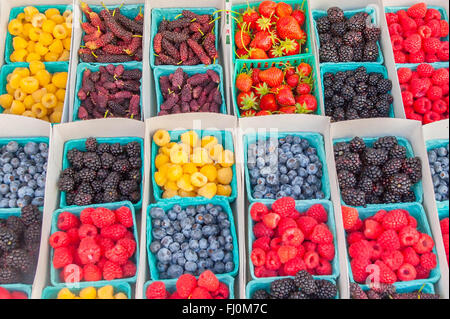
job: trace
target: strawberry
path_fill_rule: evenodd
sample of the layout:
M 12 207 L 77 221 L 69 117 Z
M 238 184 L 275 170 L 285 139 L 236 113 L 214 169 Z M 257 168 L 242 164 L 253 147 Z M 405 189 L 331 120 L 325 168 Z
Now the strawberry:
M 412 5 L 410 8 L 407 9 L 407 13 L 410 17 L 415 18 L 425 18 L 426 13 L 427 11 L 427 7 L 425 3 L 423 2 Z
M 294 17 L 290 16 L 285 16 L 287 17 L 281 17 L 276 23 L 277 33 L 280 38 L 285 39 L 296 39 L 298 40 L 302 38 L 301 29 L 297 21 Z
M 304 94 L 306 95 L 297 96 L 296 99 L 296 104 L 300 111 L 300 113 L 313 113 L 317 111 L 317 101 L 315 97 L 313 95 L 309 94 Z
M 301 95 L 308 94 L 311 92 L 311 86 L 309 84 L 305 83 L 300 83 L 296 88 L 296 90 L 297 94 Z
M 240 30 L 235 33 L 234 41 L 238 49 L 242 49 L 247 47 L 251 41 L 251 38 L 249 34 L 250 33 Z
M 268 57 L 265 51 L 259 48 L 251 48 L 249 51 L 249 58 L 252 59 L 268 59 Z
M 293 11 L 292 7 L 288 4 L 284 2 L 279 2 L 276 7 L 275 9 L 275 13 L 279 18 L 291 15 Z
M 242 59 L 248 59 L 249 57 L 249 53 L 246 49 L 242 48 L 243 49 L 238 49 L 235 51 L 237 58 Z
M 263 96 L 262 97 L 260 101 L 260 109 L 264 111 L 270 111 L 272 112 L 277 111 L 278 107 L 275 96 L 274 94 L 267 94 Z
M 291 55 L 295 55 L 300 53 L 300 44 L 295 40 L 291 39 L 288 39 L 280 41 L 280 44 L 279 48 L 284 54 L 289 56 Z
M 252 109 L 245 111 L 241 113 L 241 116 L 244 117 L 251 117 L 256 115 L 256 111 Z
M 257 106 L 257 99 L 253 92 L 242 92 L 238 94 L 237 100 L 238 106 L 243 110 L 255 109 Z
M 253 84 L 255 85 L 260 83 L 259 74 L 259 73 L 261 70 L 257 68 L 253 68 L 251 74 Z
M 305 14 L 303 10 L 294 10 L 292 13 L 292 15 L 297 21 L 300 26 L 304 26 L 302 25 L 304 24 L 306 19 Z
M 414 101 L 413 106 L 414 111 L 420 114 L 424 114 L 430 111 L 432 107 L 432 103 L 431 102 L 428 98 L 424 97 L 420 98 L 418 98 L 418 99 Z
M 278 4 L 273 1 L 269 1 L 265 0 L 267 1 L 262 1 L 259 5 L 258 10 L 261 16 L 266 17 L 270 17 L 274 15 L 276 10 L 277 5 Z
M 299 82 L 299 76 L 296 74 L 294 74 L 286 78 L 286 81 L 288 85 L 292 88 L 296 88 Z
M 264 51 L 268 51 L 272 46 L 272 42 L 271 35 L 266 31 L 260 31 L 255 34 L 253 39 L 250 44 L 251 49 L 252 48 L 258 48 L 263 50 Z
M 270 18 L 265 17 L 261 17 L 256 21 L 255 30 L 258 31 L 270 31 L 272 24 L 272 22 Z
M 276 58 L 284 56 L 285 53 L 283 47 L 280 45 L 274 45 L 268 52 L 268 56 L 271 58 Z
M 271 92 L 270 88 L 267 85 L 266 83 L 260 82 L 254 86 L 253 91 L 257 97 L 261 97 Z M 259 82 L 259 79 L 258 80 Z
M 248 24 L 250 28 L 250 29 L 254 29 L 256 25 L 256 22 L 259 18 L 260 17 L 258 13 L 253 9 L 249 7 L 248 7 L 242 16 L 243 22 L 245 22 L 247 26 Z
M 312 68 L 309 64 L 302 62 L 297 66 L 296 71 L 301 77 L 307 77 L 311 74 L 312 70 Z
M 242 73 L 237 76 L 235 84 L 237 89 L 242 92 L 248 92 L 251 90 L 252 86 L 252 79 L 249 75 L 245 73 Z
M 298 110 L 296 106 L 284 106 L 286 107 L 282 107 L 279 109 L 279 113 L 282 114 L 289 114 L 300 113 L 296 111 L 298 111 Z
M 295 103 L 295 99 L 291 89 L 287 88 L 281 88 L 276 95 L 276 102 L 282 106 L 287 106 L 294 105 Z
M 438 121 L 441 119 L 441 116 L 437 113 L 433 111 L 430 111 L 424 115 L 423 118 L 423 124 L 428 124 L 433 122 Z
M 271 67 L 270 69 L 264 70 L 259 73 L 259 79 L 263 82 L 267 83 L 270 87 L 275 87 L 280 86 L 283 80 L 283 72 L 279 69 L 275 67 Z
M 261 116 L 272 115 L 272 112 L 268 111 L 260 111 L 258 112 L 257 112 L 255 116 Z

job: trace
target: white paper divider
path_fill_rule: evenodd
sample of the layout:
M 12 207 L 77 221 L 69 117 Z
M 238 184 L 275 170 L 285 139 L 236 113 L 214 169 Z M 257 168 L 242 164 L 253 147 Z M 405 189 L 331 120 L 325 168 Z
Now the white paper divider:
M 237 198 L 231 205 L 235 220 L 235 224 L 238 236 L 240 267 L 237 280 L 236 293 L 244 285 L 243 278 L 242 261 L 245 256 L 245 252 L 243 244 L 245 240 L 245 224 L 243 218 L 244 213 L 240 208 L 240 202 L 243 201 L 243 186 L 241 178 L 243 175 L 242 167 L 239 161 L 241 149 L 237 142 L 237 119 L 233 116 L 210 113 L 189 113 L 187 114 L 182 114 L 162 116 L 152 118 L 145 120 L 145 144 L 144 149 L 145 155 L 144 162 L 144 191 L 141 222 L 140 251 L 140 258 L 136 288 L 136 299 L 144 299 L 145 297 L 143 290 L 144 284 L 150 279 L 147 253 L 146 232 L 147 227 L 146 222 L 146 216 L 147 206 L 151 203 L 156 203 L 153 194 L 152 180 L 151 163 L 152 141 L 153 135 L 157 130 L 162 129 L 170 131 L 186 129 L 205 130 L 216 130 L 227 131 L 232 134 L 236 161 L 237 187 Z M 243 294 L 236 294 L 236 298 L 244 298 Z
M 422 204 L 426 212 L 431 229 L 437 251 L 441 274 L 441 278 L 436 285 L 437 291 L 443 298 L 449 299 L 449 273 L 437 211 L 434 195 L 431 174 L 429 168 L 428 159 L 423 134 L 421 122 L 402 119 L 364 119 L 362 120 L 357 120 L 340 122 L 331 124 L 331 133 L 332 139 L 355 137 L 355 136 L 366 137 L 396 136 L 406 138 L 411 145 L 415 156 L 421 157 L 422 165 L 422 181 L 424 197 Z
M 60 124 L 53 127 L 48 163 L 44 213 L 39 260 L 32 292 L 32 299 L 40 299 L 43 288 L 50 284 L 49 278 L 50 260 L 50 247 L 48 241 L 51 229 L 51 220 L 53 212 L 59 208 L 60 191 L 58 189 L 57 184 L 62 167 L 64 146 L 65 142 L 75 139 L 87 138 L 92 136 L 97 137 L 137 137 L 144 138 L 144 122 L 128 119 L 101 119 L 97 120 L 93 120 Z M 145 183 L 145 177 L 143 177 L 143 183 Z
M 337 177 L 334 169 L 335 165 L 330 130 L 330 117 L 311 115 L 275 115 L 252 118 L 243 118 L 239 120 L 239 140 L 241 152 L 240 162 L 244 162 L 243 147 L 244 149 L 244 136 L 249 133 L 255 133 L 259 130 L 286 132 L 313 132 L 321 134 L 324 140 L 325 152 L 330 184 L 330 192 L 333 205 L 335 219 L 340 273 L 337 282 L 341 299 L 349 299 L 348 286 L 349 280 L 346 259 L 345 233 L 343 227 L 341 212 L 340 199 L 337 184 Z M 251 222 L 247 220 L 248 213 L 249 201 L 245 191 L 245 201 L 240 204 L 245 206 L 239 209 L 244 212 L 246 223 Z M 246 283 L 251 280 L 247 260 L 249 257 L 246 253 L 245 262 L 246 266 L 245 279 Z M 245 236 L 245 248 L 249 244 Z M 241 293 L 245 293 L 244 289 Z
M 442 120 L 427 124 L 423 126 L 423 132 L 425 141 L 436 139 L 449 139 L 449 119 L 444 119 L 446 120 Z
M 5 54 L 6 35 L 8 31 L 8 27 L 9 19 L 11 8 L 25 6 L 50 5 L 73 5 L 73 0 L 39 0 L 39 3 L 35 3 L 31 0 L 1 0 L 0 21 L 0 30 L 5 30 L 2 32 L 0 32 L 0 68 L 6 63 L 4 58 Z M 68 77 L 66 87 L 66 93 L 64 102 L 64 106 L 62 116 L 61 123 L 67 122 L 69 118 L 69 101 L 71 97 L 71 92 L 70 79 L 73 74 L 71 71 L 71 64 L 73 51 L 73 39 L 74 27 L 72 30 L 71 50 L 69 61 Z M 73 13 L 73 28 L 75 24 L 77 18 L 72 8 Z

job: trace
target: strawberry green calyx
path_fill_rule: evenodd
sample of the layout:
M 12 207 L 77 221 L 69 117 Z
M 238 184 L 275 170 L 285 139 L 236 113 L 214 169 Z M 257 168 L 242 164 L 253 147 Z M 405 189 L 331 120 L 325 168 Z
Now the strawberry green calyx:
M 281 45 L 277 45 L 272 47 L 271 51 L 270 51 L 272 56 L 277 58 L 280 57 L 284 56 L 283 47 Z
M 265 82 L 262 83 L 257 86 L 253 87 L 258 95 L 261 97 L 265 95 L 270 93 L 271 90 Z
M 262 31 L 269 31 L 272 25 L 272 22 L 270 18 L 264 17 L 260 17 L 256 22 L 257 28 L 261 30 Z
M 245 111 L 251 109 L 258 110 L 258 107 L 257 98 L 252 91 L 250 93 L 243 97 L 241 101 L 242 103 L 242 107 L 241 105 L 240 109 Z

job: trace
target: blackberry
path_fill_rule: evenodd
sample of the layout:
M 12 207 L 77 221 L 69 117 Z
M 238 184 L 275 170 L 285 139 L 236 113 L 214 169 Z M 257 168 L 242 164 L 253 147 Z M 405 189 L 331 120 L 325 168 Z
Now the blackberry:
M 21 281 L 21 276 L 19 271 L 13 268 L 9 267 L 0 267 L 0 284 L 9 284 L 20 283 Z
M 334 76 L 334 80 L 336 81 L 340 81 L 344 82 L 345 81 L 347 77 L 345 72 L 341 71 L 338 71 Z
M 76 193 L 72 191 L 73 192 L 67 192 L 66 195 L 66 202 L 68 206 L 73 205 L 74 200 Z
M 381 117 L 388 117 L 389 115 L 390 109 L 390 105 L 384 100 L 380 100 L 376 102 L 375 108 L 378 113 Z
M 364 108 L 358 111 L 358 113 L 361 119 L 362 118 L 369 118 L 370 116 L 370 111 L 368 107 L 366 108 Z
M 346 45 L 339 47 L 339 58 L 340 62 L 349 62 L 353 61 L 353 50 L 351 46 L 344 46 Z
M 22 235 L 25 229 L 25 225 L 20 217 L 16 216 L 9 216 L 7 220 L 6 221 L 5 227 L 9 228 L 11 230 L 20 238 Z
M 368 81 L 367 81 L 369 85 L 376 86 L 381 79 L 383 78 L 383 75 L 379 73 L 374 72 L 370 72 L 369 75 Z
M 365 47 L 361 44 L 354 47 L 353 48 L 354 57 L 353 61 L 355 62 L 359 62 L 363 60 L 364 48 Z
M 24 233 L 24 241 L 26 246 L 32 245 L 32 244 L 36 243 L 40 243 L 41 235 L 41 230 L 42 226 L 40 222 L 36 222 L 28 226 Z
M 350 171 L 354 173 L 358 172 L 361 169 L 362 163 L 358 154 L 353 153 L 349 153 L 344 155 L 337 158 L 336 161 L 336 167 L 338 171 L 341 170 L 346 170 Z
M 141 157 L 130 157 L 128 160 L 131 165 L 132 168 L 138 169 L 142 167 L 142 162 Z
M 333 91 L 336 93 L 340 93 L 340 92 L 344 86 L 344 80 L 338 79 L 340 78 L 335 78 L 334 82 L 332 86 Z
M 38 207 L 34 205 L 26 205 L 28 206 L 24 206 L 21 210 L 21 214 L 20 218 L 25 226 L 28 226 L 34 223 L 43 221 L 42 220 L 42 214 Z
M 104 203 L 117 202 L 119 199 L 119 195 L 116 189 L 106 189 L 103 195 L 103 201 Z
M 129 172 L 128 171 L 127 177 L 128 179 L 133 180 L 139 184 L 141 181 L 141 171 L 138 169 L 134 169 Z
M 373 26 L 369 26 L 364 29 L 363 34 L 366 41 L 370 42 L 375 41 L 375 42 L 379 40 L 381 35 L 381 29 L 377 27 Z
M 108 170 L 104 169 L 101 169 L 97 172 L 96 176 L 96 180 L 103 182 L 108 176 L 110 172 Z
M 18 235 L 12 230 L 4 226 L 0 228 L 0 251 L 8 252 L 19 247 L 20 244 Z
M 381 165 L 387 161 L 388 159 L 388 151 L 384 149 L 367 148 L 364 153 L 362 157 L 363 161 L 369 165 L 373 165 L 377 166 Z
M 331 23 L 328 17 L 326 16 L 325 16 L 317 19 L 316 22 L 317 29 L 319 34 L 325 34 L 329 32 L 331 27 Z M 320 42 L 321 44 L 323 43 L 321 42 Z
M 345 203 L 346 204 L 352 206 L 366 206 L 365 196 L 364 192 L 357 189 L 351 188 L 347 189 L 345 189 L 341 190 L 342 199 Z
M 94 204 L 98 204 L 103 203 L 103 192 L 98 192 L 100 193 L 96 193 L 94 196 L 93 200 Z
M 416 197 L 414 192 L 411 189 L 407 194 L 403 195 L 401 201 L 404 202 L 414 202 L 416 201 Z
M 399 173 L 403 165 L 403 161 L 402 160 L 397 158 L 393 158 L 388 161 L 382 166 L 382 170 L 385 176 L 388 177 L 389 177 L 398 173 Z
M 337 289 L 336 285 L 331 282 L 327 280 L 317 280 L 316 283 L 317 289 L 314 295 L 316 299 L 333 299 L 336 297 L 337 293 Z
M 79 192 L 77 192 L 74 199 L 73 204 L 77 206 L 86 206 L 92 204 L 93 198 L 94 197 L 90 194 Z
M 119 189 L 121 194 L 124 195 L 130 195 L 130 194 L 138 189 L 138 185 L 135 181 L 131 180 L 124 180 L 126 181 L 121 181 L 119 184 Z
M 339 187 L 343 189 L 348 188 L 352 188 L 356 185 L 357 181 L 356 178 L 353 173 L 350 172 L 346 170 L 342 170 L 338 172 L 337 177 L 338 179 Z
M 357 82 L 355 76 L 353 75 L 351 76 L 346 78 L 345 83 L 348 87 L 349 86 L 353 88 L 355 85 L 356 87 Z
M 323 43 L 331 41 L 332 37 L 331 34 L 327 33 L 319 33 L 319 43 L 320 43 L 324 44 Z
M 104 143 L 100 144 L 98 144 L 97 149 L 97 153 L 100 155 L 104 153 L 110 153 L 110 144 Z
M 350 47 L 354 47 L 358 45 L 363 42 L 363 37 L 361 32 L 355 31 L 349 31 L 344 34 L 342 39 L 344 44 L 350 46 Z
M 381 168 L 377 166 L 373 165 L 368 165 L 370 166 L 365 166 L 362 173 L 363 176 L 366 176 L 370 178 L 374 181 L 378 181 L 383 177 L 383 173 Z
M 131 142 L 126 145 L 126 151 L 129 157 L 141 157 L 141 148 L 140 143 L 136 142 Z
M 371 42 L 366 42 L 363 53 L 363 61 L 370 62 L 375 62 L 378 58 L 379 53 L 378 51 L 378 47 L 376 41 L 369 41 Z
M 360 284 L 354 283 L 350 283 L 350 294 L 352 299 L 368 299 L 368 298 L 366 294 L 359 285 Z
M 296 291 L 296 286 L 293 279 L 289 278 L 284 279 L 276 280 L 272 282 L 270 287 L 271 295 L 276 299 L 287 299 L 292 292 Z
M 116 172 L 111 172 L 104 181 L 103 184 L 103 189 L 105 190 L 109 190 L 116 189 L 118 186 L 121 179 L 119 174 Z
M 115 158 L 112 154 L 108 153 L 103 153 L 100 158 L 101 160 L 103 170 L 104 169 L 108 169 L 112 166 L 116 159 Z
M 385 190 L 384 191 L 384 186 L 379 182 L 375 182 L 373 186 L 372 192 L 374 196 L 378 196 L 376 197 L 382 196 Z
M 412 183 L 417 183 L 422 177 L 422 167 L 421 160 L 418 156 L 413 158 L 408 158 L 404 160 L 402 167 L 403 172 L 408 175 L 411 180 Z
M 408 193 L 411 188 L 412 184 L 413 185 L 408 175 L 404 174 L 395 174 L 389 178 L 389 180 L 387 188 L 388 192 L 399 195 L 404 195 Z
M 92 182 L 96 177 L 96 171 L 89 168 L 84 168 L 78 172 L 77 175 L 80 180 L 81 181 L 88 182 Z
M 67 154 L 67 158 L 69 161 L 72 167 L 73 167 L 77 170 L 81 169 L 83 166 L 83 153 L 76 149 L 71 149 L 73 150 L 69 150 Z
M 367 194 L 372 192 L 373 186 L 373 181 L 368 177 L 362 177 L 359 182 L 358 184 L 358 188 L 362 191 Z
M 405 159 L 406 157 L 406 147 L 399 145 L 395 145 L 389 150 L 389 154 L 390 158 Z
M 346 33 L 347 29 L 347 26 L 345 22 L 336 22 L 331 25 L 330 31 L 333 36 L 338 37 L 339 37 L 340 40 L 338 41 L 342 41 L 340 37 L 342 37 L 342 35 Z M 333 38 L 332 41 L 336 44 L 341 44 L 341 42 L 337 43 L 336 43 L 336 39 L 338 38 Z
M 261 289 L 256 291 L 255 291 L 252 297 L 252 299 L 259 300 L 264 300 L 269 299 L 269 295 L 266 290 Z
M 301 300 L 310 299 L 307 295 L 299 291 L 295 292 L 294 292 L 289 295 L 288 299 L 295 300 Z
M 368 299 L 377 300 L 383 299 L 381 297 L 381 296 L 372 290 L 368 290 L 370 291 L 367 291 L 366 296 L 367 294 Z
M 358 111 L 358 112 L 367 108 L 368 107 L 368 103 L 367 98 L 365 95 L 356 95 L 352 100 L 351 104 L 352 108 L 353 108 Z
M 341 95 L 344 100 L 348 102 L 348 101 L 352 101 L 353 97 L 355 96 L 355 92 L 353 88 L 354 87 L 348 86 L 350 85 L 346 85 L 342 88 L 341 92 Z
M 13 250 L 5 256 L 5 266 L 14 268 L 24 273 L 28 273 L 32 270 L 33 262 L 33 261 L 30 255 L 23 249 L 17 249 Z
M 334 7 L 330 7 L 327 11 L 327 15 L 330 22 L 333 23 L 341 22 L 345 21 L 344 11 L 340 8 L 335 6 Z
M 129 172 L 131 168 L 130 162 L 126 159 L 122 159 L 114 162 L 112 166 L 112 170 L 116 172 L 121 173 L 123 174 Z
M 136 191 L 132 192 L 129 196 L 129 200 L 133 203 L 137 203 L 141 199 L 141 195 L 139 191 Z
M 83 182 L 78 186 L 77 191 L 79 193 L 83 193 L 93 195 L 95 195 L 95 193 L 90 183 L 88 182 Z
M 302 270 L 297 273 L 294 279 L 294 282 L 297 288 L 301 290 L 302 293 L 309 295 L 313 294 L 317 292 L 317 289 L 316 282 L 310 273 L 309 274 L 306 270 Z
M 373 194 L 366 194 L 365 199 L 366 203 L 369 204 L 382 204 L 382 203 L 381 199 L 377 196 Z
M 103 189 L 102 182 L 98 180 L 93 180 L 95 181 L 92 181 L 90 185 L 93 190 L 94 194 L 94 195 L 98 193 L 102 192 Z
M 62 171 L 60 176 L 66 176 L 72 178 L 74 178 L 76 173 L 76 172 L 73 167 L 69 167 L 67 168 Z
M 333 113 L 333 118 L 336 122 L 345 120 L 345 110 L 341 107 L 339 107 L 335 109 Z
M 364 82 L 359 82 L 354 88 L 355 92 L 361 94 L 366 92 L 368 87 L 368 85 Z
M 331 102 L 334 106 L 336 108 L 340 107 L 344 107 L 345 106 L 345 102 L 344 98 L 339 95 L 336 94 L 332 97 Z
M 71 191 L 74 189 L 75 185 L 74 179 L 72 177 L 65 175 L 63 175 L 59 178 L 57 186 L 60 191 L 67 192 Z
M 361 82 L 367 82 L 369 77 L 368 72 L 367 74 L 367 69 L 363 66 L 359 67 L 355 70 L 355 77 L 356 81 Z
M 119 143 L 115 143 L 110 145 L 110 152 L 115 156 L 121 155 L 124 151 L 124 150 L 123 146 Z
M 390 106 L 393 102 L 393 96 L 390 94 L 384 93 L 386 94 L 382 94 L 377 97 L 381 100 L 384 100 L 388 102 L 388 103 Z
M 102 163 L 97 153 L 91 152 L 85 152 L 83 156 L 83 161 L 84 167 L 97 171 L 102 167 Z
M 95 137 L 90 137 L 86 139 L 85 144 L 85 145 L 87 152 L 96 152 L 97 150 L 98 145 L 97 141 Z
M 353 108 L 348 108 L 345 114 L 346 120 L 352 120 L 359 119 L 360 117 L 357 111 Z
M 377 89 L 380 94 L 384 94 L 389 92 L 392 88 L 392 84 L 391 80 L 382 78 L 384 79 L 379 80 L 379 81 L 377 84 Z
M 333 89 L 329 88 L 330 87 L 325 87 L 324 90 L 324 98 L 332 98 L 334 94 L 334 93 Z
M 366 27 L 366 23 L 367 13 L 363 12 L 359 12 L 361 13 L 357 13 L 351 17 L 347 20 L 347 24 L 349 29 L 355 31 L 362 32 Z
M 338 142 L 333 146 L 334 152 L 334 154 L 335 158 L 343 155 L 349 152 L 350 150 L 349 144 L 345 142 Z
M 366 147 L 365 143 L 363 139 L 359 137 L 354 137 L 349 143 L 350 152 L 359 153 L 363 152 L 366 148 Z
M 338 53 L 336 46 L 332 43 L 330 42 L 326 42 L 328 43 L 321 44 L 319 51 L 320 62 L 330 62 L 337 63 L 339 62 L 339 58 Z
M 398 145 L 398 141 L 396 137 L 394 136 L 384 136 L 386 137 L 381 137 L 376 140 L 373 144 L 373 148 L 378 149 L 384 149 L 388 150 L 392 148 L 396 145 Z

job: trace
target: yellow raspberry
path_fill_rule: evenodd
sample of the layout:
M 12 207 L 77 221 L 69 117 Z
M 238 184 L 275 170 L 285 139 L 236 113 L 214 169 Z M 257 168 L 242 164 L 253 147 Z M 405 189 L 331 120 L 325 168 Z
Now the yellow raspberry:
M 216 179 L 218 175 L 217 169 L 216 169 L 214 165 L 210 164 L 204 166 L 200 169 L 200 173 L 201 173 L 207 177 L 209 182 L 214 182 Z
M 67 288 L 63 288 L 58 292 L 57 299 L 73 299 L 75 298 L 75 294 L 74 294 Z
M 196 192 L 193 191 L 187 192 L 181 189 L 179 190 L 178 191 L 178 195 L 181 197 L 195 197 L 197 196 Z
M 174 181 L 167 181 L 165 185 L 164 184 L 164 189 L 167 190 L 178 191 L 179 187 L 178 187 L 176 182 Z
M 183 173 L 185 174 L 192 175 L 194 173 L 198 172 L 198 170 L 195 164 L 191 163 L 187 163 L 183 165 Z
M 153 142 L 154 140 L 155 144 L 161 147 L 162 147 L 166 145 L 170 142 L 170 136 L 168 132 L 164 130 L 159 130 L 153 134 Z
M 181 135 L 180 139 L 182 143 L 188 145 L 192 147 L 196 147 L 198 146 L 199 138 L 198 134 L 194 131 L 189 131 L 182 134 Z
M 29 62 L 35 61 L 39 61 L 41 60 L 41 56 L 38 54 L 34 52 L 30 53 L 29 53 L 26 59 L 26 62 L 31 63 Z
M 170 166 L 167 173 L 167 177 L 169 181 L 171 181 L 175 182 L 179 179 L 180 179 L 183 173 L 182 167 L 180 165 L 174 164 Z
M 114 290 L 113 286 L 109 285 L 108 285 L 98 289 L 97 294 L 100 299 L 113 299 L 114 297 Z
M 71 10 L 65 10 L 62 15 L 64 18 L 67 18 L 72 16 L 73 14 Z
M 67 22 L 67 19 L 66 22 L 62 23 L 62 24 L 66 30 L 67 33 L 67 37 L 65 38 L 70 38 L 72 34 L 72 22 Z
M 35 42 L 39 41 L 40 36 L 43 32 L 40 28 L 32 27 L 29 31 L 29 36 L 30 40 L 34 41 Z
M 217 144 L 215 145 L 209 149 L 209 156 L 215 161 L 219 161 L 220 157 L 221 159 L 224 151 L 224 150 L 223 146 L 221 144 Z
M 54 73 L 52 78 L 52 82 L 56 87 L 61 89 L 65 89 L 67 80 L 67 72 L 57 72 L 59 73 Z
M 20 82 L 20 87 L 25 93 L 30 94 L 31 94 L 36 91 L 39 87 L 39 81 L 33 77 L 24 77 L 26 78 L 22 78 Z
M 61 54 L 58 59 L 58 61 L 68 61 L 70 57 L 70 52 L 68 50 L 64 50 Z
M 10 108 L 14 99 L 12 95 L 8 94 L 4 94 L 0 95 L 0 106 L 5 109 Z
M 167 155 L 163 154 L 158 154 L 155 158 L 155 167 L 158 169 L 163 165 L 169 162 L 169 157 Z
M 58 112 L 62 113 L 64 108 L 64 103 L 60 101 L 58 101 L 56 106 L 53 110 L 53 112 Z
M 21 86 L 20 85 L 22 78 L 19 74 L 13 74 L 10 78 L 9 83 L 12 89 L 17 89 Z
M 37 8 L 33 6 L 28 6 L 24 8 L 25 18 L 25 19 L 30 20 L 34 15 L 39 14 L 39 12 Z
M 17 36 L 13 38 L 13 46 L 14 50 L 26 49 L 28 44 L 28 43 L 23 37 Z
M 26 110 L 23 114 L 22 112 L 22 116 L 33 118 L 36 118 L 35 114 L 31 111 L 30 110 Z
M 184 174 L 177 182 L 177 184 L 178 188 L 183 190 L 187 192 L 193 191 L 194 189 L 193 185 L 191 183 L 191 179 L 190 175 Z
M 55 93 L 59 90 L 54 84 L 50 83 L 44 86 L 45 90 L 46 89 L 48 93 L 50 93 L 57 94 Z
M 192 153 L 191 160 L 194 164 L 201 165 L 211 164 L 214 162 L 213 161 L 210 157 L 207 150 L 203 148 L 195 148 Z
M 46 115 L 47 117 L 47 108 L 45 108 L 41 103 L 37 103 L 32 106 L 31 111 L 35 114 L 37 118 L 44 118 Z
M 60 55 L 64 50 L 63 44 L 61 40 L 60 39 L 57 39 L 53 40 L 51 44 L 50 44 L 48 48 L 49 48 L 50 52 Z
M 36 103 L 35 102 L 32 96 L 33 95 L 27 95 L 23 101 L 24 104 L 26 109 L 29 110 L 31 110 L 32 105 Z
M 26 47 L 27 54 L 35 52 L 35 50 L 36 42 L 30 41 L 28 43 L 27 49 Z
M 39 55 L 39 59 L 36 61 L 40 61 L 42 56 L 45 56 L 49 51 L 49 49 L 41 43 L 39 41 L 37 44 L 36 42 L 35 49 L 34 47 L 35 52 L 33 52 Z
M 221 196 L 225 196 L 227 197 L 231 196 L 232 190 L 231 186 L 230 185 L 226 185 L 218 184 L 217 187 L 217 195 Z
M 40 86 L 43 87 L 47 86 L 50 82 L 52 77 L 50 73 L 47 70 L 43 69 L 45 70 L 40 70 L 35 74 L 35 78 L 39 81 Z
M 42 32 L 39 36 L 39 43 L 47 47 L 51 45 L 54 39 L 52 35 L 52 34 L 46 32 Z
M 226 185 L 231 183 L 233 176 L 233 172 L 231 168 L 229 167 L 226 167 L 219 169 L 217 173 L 217 180 L 220 184 L 224 184 Z
M 80 295 L 81 299 L 96 299 L 97 295 L 97 292 L 95 288 L 93 287 L 85 287 L 87 288 L 83 288 L 79 293 L 79 297 Z
M 208 183 L 202 187 L 198 190 L 198 195 L 210 199 L 216 195 L 217 191 L 217 185 L 214 183 Z
M 12 85 L 8 83 L 6 86 L 6 90 L 8 94 L 13 95 L 15 91 L 15 89 L 11 86 Z
M 57 25 L 59 25 L 65 22 L 65 20 L 63 16 L 59 14 L 56 14 L 50 17 L 50 19 L 54 21 Z
M 116 299 L 128 299 L 127 295 L 126 294 L 122 292 L 119 292 L 115 294 L 114 297 Z
M 16 36 L 20 35 L 22 33 L 23 29 L 23 24 L 17 19 L 13 19 L 9 22 L 8 27 L 8 31 L 11 35 Z
M 159 187 L 163 187 L 165 185 L 167 181 L 167 177 L 163 174 L 160 172 L 155 172 L 154 177 L 155 182 Z
M 56 25 L 56 23 L 52 20 L 48 19 L 44 21 L 42 25 L 42 29 L 43 31 L 48 33 L 52 33 L 54 28 Z
M 67 38 L 62 40 L 63 41 L 63 45 L 65 50 L 70 51 L 71 47 L 71 38 Z
M 172 147 L 170 151 L 170 161 L 175 164 L 180 164 L 182 165 L 188 162 L 189 160 L 189 155 L 180 148 L 174 147 Z
M 24 22 L 25 18 L 25 14 L 26 13 L 22 12 L 18 14 L 16 18 L 16 19 L 22 23 Z
M 47 19 L 44 14 L 40 13 L 38 13 L 33 16 L 31 20 L 31 24 L 36 28 L 42 28 L 44 21 L 47 20 Z
M 165 199 L 172 198 L 178 195 L 178 192 L 173 190 L 165 190 L 162 195 L 162 198 Z
M 49 119 L 51 123 L 60 123 L 61 121 L 62 115 L 62 111 L 55 111 L 50 115 Z
M 24 67 L 19 67 L 21 68 L 16 68 L 13 72 L 12 74 L 17 74 L 21 77 L 24 78 L 30 76 L 30 72 L 29 69 Z
M 15 90 L 14 94 L 14 98 L 15 100 L 23 102 L 25 98 L 28 95 L 24 92 L 19 88 L 20 89 Z
M 34 26 L 30 23 L 25 23 L 23 26 L 22 34 L 21 34 L 23 38 L 26 38 L 24 39 L 29 40 L 29 35 L 30 31 L 33 27 Z
M 24 112 L 25 112 L 25 105 L 20 101 L 18 101 L 14 100 L 11 105 L 10 112 L 11 110 L 11 114 L 20 115 Z
M 28 56 L 28 51 L 24 49 L 20 49 L 20 50 L 15 51 L 11 54 L 10 59 L 13 62 L 25 62 L 26 60 L 27 54 Z
M 66 38 L 68 35 L 68 33 L 65 27 L 61 24 L 57 24 L 54 28 L 52 33 L 54 37 L 54 38 L 59 39 L 61 40 Z
M 206 176 L 199 172 L 197 172 L 191 175 L 191 184 L 196 187 L 202 187 L 207 184 L 208 180 L 208 179 Z
M 50 93 L 47 93 L 42 97 L 41 102 L 42 105 L 47 108 L 52 108 L 56 106 L 57 102 L 57 98 L 54 94 Z
M 223 167 L 231 167 L 234 163 L 234 153 L 229 150 L 225 150 L 223 153 L 221 158 L 219 158 L 219 164 Z
M 44 60 L 47 62 L 56 62 L 58 59 L 58 55 L 54 53 L 50 52 L 49 52 L 44 56 Z
M 45 11 L 45 15 L 49 20 L 52 16 L 56 15 L 60 15 L 60 13 L 58 9 L 54 8 L 50 8 Z
M 201 141 L 201 146 L 204 148 L 208 150 L 212 148 L 213 147 L 218 144 L 218 140 L 216 137 L 212 136 L 204 136 Z
M 45 66 L 43 62 L 39 61 L 34 61 L 29 64 L 29 68 L 32 75 L 36 75 L 40 70 L 45 70 Z
M 42 98 L 47 92 L 46 88 L 42 88 L 38 90 L 37 90 L 31 94 L 32 97 L 35 102 L 36 103 L 37 103 L 41 102 Z
M 166 163 L 164 164 L 160 167 L 158 171 L 162 174 L 167 177 L 167 176 L 169 169 L 172 165 L 171 163 Z

